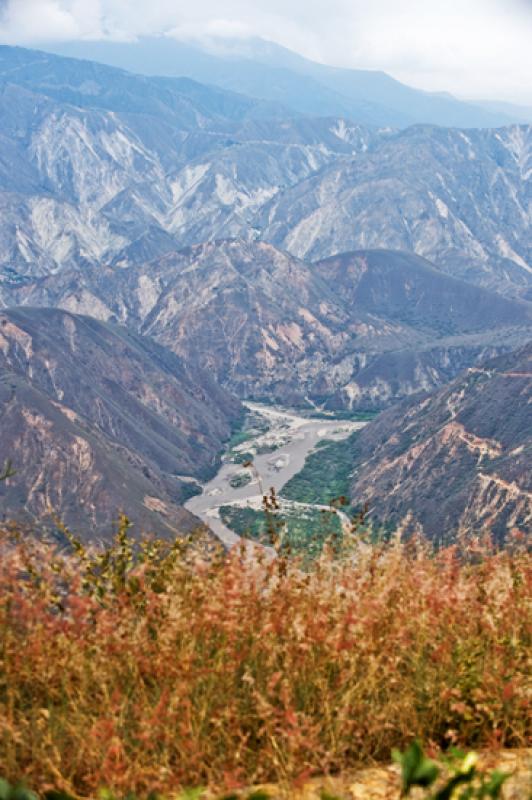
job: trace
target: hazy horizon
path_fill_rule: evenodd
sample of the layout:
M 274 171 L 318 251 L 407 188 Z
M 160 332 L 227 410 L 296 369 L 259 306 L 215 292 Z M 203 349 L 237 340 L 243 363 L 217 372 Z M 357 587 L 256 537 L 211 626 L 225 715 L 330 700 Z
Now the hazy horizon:
M 0 0 L 0 42 L 31 47 L 58 42 L 82 40 L 134 40 L 143 35 L 170 35 L 180 40 L 218 45 L 228 38 L 235 42 L 257 37 L 279 44 L 310 59 L 335 66 L 385 71 L 397 79 L 414 87 L 434 92 L 450 92 L 458 97 L 479 100 L 495 100 L 532 106 L 532 57 L 529 42 L 532 36 L 532 3 L 527 0 L 470 0 L 466 7 L 456 0 L 430 7 L 419 0 L 408 0 L 399 4 L 386 0 L 376 0 L 369 6 L 360 0 L 333 0 L 326 5 L 320 0 L 258 1 L 251 6 L 240 0 L 228 0 L 221 7 L 210 0 L 198 0 L 192 7 L 166 0 L 152 0 L 148 7 L 135 0 Z

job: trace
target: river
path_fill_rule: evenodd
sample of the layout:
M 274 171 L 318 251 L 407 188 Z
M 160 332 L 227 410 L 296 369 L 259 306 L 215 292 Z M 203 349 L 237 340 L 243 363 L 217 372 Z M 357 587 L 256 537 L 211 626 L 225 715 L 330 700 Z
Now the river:
M 244 406 L 269 429 L 259 433 L 233 449 L 232 453 L 276 447 L 275 451 L 256 455 L 253 459 L 254 467 L 252 481 L 241 487 L 232 487 L 229 482 L 244 470 L 241 465 L 233 463 L 228 454 L 223 457 L 221 466 L 216 476 L 203 486 L 202 493 L 194 496 L 185 503 L 185 507 L 207 524 L 214 533 L 226 546 L 231 547 L 239 541 L 240 537 L 223 523 L 219 514 L 219 508 L 225 504 L 248 506 L 257 509 L 261 507 L 263 494 L 273 488 L 277 494 L 287 482 L 302 469 L 307 456 L 321 439 L 336 440 L 344 438 L 364 426 L 367 422 L 316 418 L 305 416 L 293 411 L 246 401 Z

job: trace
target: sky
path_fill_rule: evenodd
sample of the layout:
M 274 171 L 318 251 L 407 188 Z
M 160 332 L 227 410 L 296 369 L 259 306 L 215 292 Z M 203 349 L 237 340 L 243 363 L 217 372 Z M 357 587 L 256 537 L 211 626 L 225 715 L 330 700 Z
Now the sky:
M 448 91 L 460 97 L 503 100 L 532 106 L 532 0 L 193 0 L 32 0 L 0 0 L 0 43 L 36 46 L 41 42 L 104 38 L 130 40 L 144 34 L 172 35 L 179 39 L 217 41 L 228 36 L 239 39 L 257 36 L 273 41 L 315 60 L 337 66 L 383 70 L 410 85 L 432 91 Z

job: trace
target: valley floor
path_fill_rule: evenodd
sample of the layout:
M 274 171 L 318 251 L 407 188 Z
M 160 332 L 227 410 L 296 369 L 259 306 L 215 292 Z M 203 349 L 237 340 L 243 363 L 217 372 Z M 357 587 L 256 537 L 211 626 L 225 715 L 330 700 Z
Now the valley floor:
M 223 459 L 221 467 L 216 476 L 204 486 L 202 493 L 194 496 L 188 500 L 185 506 L 188 510 L 204 521 L 225 545 L 232 546 L 241 538 L 223 522 L 220 516 L 220 508 L 228 505 L 257 510 L 261 508 L 264 494 L 274 489 L 277 496 L 286 483 L 301 471 L 309 454 L 323 441 L 340 441 L 368 423 L 364 420 L 351 420 L 305 416 L 299 412 L 257 403 L 247 402 L 248 417 L 239 443 L 229 448 Z M 301 510 L 315 510 L 324 508 L 321 504 L 304 504 Z M 247 463 L 252 462 L 253 468 L 244 467 L 242 462 Z

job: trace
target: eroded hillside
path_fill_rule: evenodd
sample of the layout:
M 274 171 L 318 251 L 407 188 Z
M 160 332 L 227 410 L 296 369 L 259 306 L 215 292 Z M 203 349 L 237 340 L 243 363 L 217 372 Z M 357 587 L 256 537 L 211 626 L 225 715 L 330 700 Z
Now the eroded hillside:
M 528 532 L 532 524 L 532 344 L 489 362 L 477 368 L 470 368 L 447 387 L 410 405 L 401 404 L 386 412 L 362 431 L 355 444 L 356 464 L 351 487 L 352 499 L 369 505 L 371 518 L 395 525 L 410 514 L 412 530 L 418 523 L 432 539 L 447 539 L 462 531 L 468 533 L 491 531 L 501 540 L 513 529 Z
M 52 511 L 84 536 L 110 534 L 110 522 L 121 508 L 133 516 L 139 529 L 174 534 L 188 530 L 198 522 L 180 506 L 189 495 L 191 482 L 213 473 L 221 447 L 240 411 L 238 402 L 216 386 L 208 376 L 190 373 L 173 354 L 120 328 L 56 309 L 12 309 L 0 314 L 0 426 L 3 456 L 11 458 L 16 475 L 0 485 L 3 518 L 43 519 L 50 525 Z

